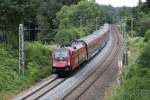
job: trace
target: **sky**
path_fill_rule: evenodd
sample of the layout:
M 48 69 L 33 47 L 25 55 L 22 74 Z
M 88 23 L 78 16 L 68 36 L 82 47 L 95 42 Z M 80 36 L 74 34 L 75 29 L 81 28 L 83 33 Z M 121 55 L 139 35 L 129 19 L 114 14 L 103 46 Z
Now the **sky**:
M 97 0 L 95 1 L 99 4 L 108 5 L 112 5 L 114 7 L 120 7 L 125 6 L 132 7 L 137 6 L 139 0 Z M 145 2 L 147 0 L 142 0 L 142 2 Z

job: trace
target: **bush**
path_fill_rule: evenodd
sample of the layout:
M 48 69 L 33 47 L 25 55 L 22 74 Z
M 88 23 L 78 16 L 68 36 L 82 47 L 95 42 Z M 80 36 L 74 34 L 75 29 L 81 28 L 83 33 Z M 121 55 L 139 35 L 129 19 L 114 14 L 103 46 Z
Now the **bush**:
M 136 35 L 136 31 L 131 31 L 128 33 L 130 37 L 135 37 Z
M 26 66 L 25 75 L 19 75 L 18 72 L 18 50 L 12 49 L 11 50 L 9 49 L 0 48 L 0 99 L 2 98 L 7 99 L 16 93 L 17 93 L 30 86 L 41 79 L 41 78 L 45 77 L 50 74 L 51 70 L 51 62 L 50 57 L 51 51 L 45 46 L 37 42 L 31 43 L 26 42 L 25 45 L 25 52 L 27 65 Z
M 150 43 L 148 43 L 148 44 L 144 46 L 143 50 L 140 55 L 138 59 L 137 60 L 137 61 L 139 68 L 150 68 Z
M 17 74 L 18 70 L 17 67 L 18 65 L 18 61 L 17 56 L 14 56 L 10 54 L 12 53 L 14 51 L 10 51 L 12 52 L 10 53 L 11 52 L 5 49 L 1 48 L 0 49 L 0 91 L 5 90 L 9 90 L 10 86 L 9 85 L 13 83 L 13 80 L 14 82 L 17 78 Z
M 150 70 L 150 52 L 149 54 L 150 48 L 150 43 L 149 43 L 145 45 L 142 52 L 141 53 L 138 59 L 137 60 L 138 67 L 137 70 L 138 75 L 142 77 L 145 76 L 149 76 L 150 78 L 149 74 Z
M 27 69 L 29 76 L 34 77 L 34 79 L 38 80 L 39 78 L 40 76 L 40 78 L 51 72 L 51 58 L 50 60 L 51 51 L 47 48 L 41 44 L 37 42 L 32 43 L 26 42 L 25 45 L 26 62 Z
M 26 61 L 27 63 L 31 62 L 35 62 L 39 65 L 50 65 L 50 59 L 51 51 L 49 50 L 41 44 L 37 42 L 32 43 L 26 42 L 25 45 L 25 55 Z
M 140 33 L 137 35 L 141 36 L 145 36 L 144 35 L 146 31 L 146 30 L 150 29 L 150 18 L 148 14 L 147 16 L 144 16 L 143 19 L 142 17 L 140 21 L 138 21 L 137 25 L 138 23 L 137 27 L 138 26 L 136 29 L 138 30 L 136 31 Z
M 143 39 L 147 42 L 149 42 L 150 40 L 150 29 L 148 29 L 145 34 L 144 37 L 146 39 Z
M 122 83 L 120 87 L 115 90 L 115 92 L 111 98 L 112 99 L 107 98 L 110 100 L 149 100 L 150 96 L 149 93 L 150 95 L 150 52 L 149 54 L 150 48 L 150 44 L 148 43 L 144 43 L 143 38 L 134 38 L 130 39 L 128 47 L 130 52 L 129 55 L 129 63 L 128 67 L 125 72 L 122 78 Z
M 149 91 L 150 89 L 150 85 L 149 87 L 150 81 L 148 78 L 140 78 L 136 76 L 135 76 L 131 78 L 127 80 L 126 80 L 121 88 L 117 89 L 117 93 L 109 100 L 149 100 L 150 96 L 149 97 L 150 91 Z

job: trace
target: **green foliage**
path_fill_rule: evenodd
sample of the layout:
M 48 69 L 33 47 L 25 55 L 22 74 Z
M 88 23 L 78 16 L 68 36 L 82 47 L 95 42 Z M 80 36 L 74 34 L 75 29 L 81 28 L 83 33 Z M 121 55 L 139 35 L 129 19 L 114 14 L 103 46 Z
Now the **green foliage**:
M 26 42 L 25 44 L 25 48 L 26 64 L 25 75 L 19 75 L 18 72 L 18 51 L 14 49 L 8 49 L 0 48 L 0 100 L 1 98 L 5 100 L 22 90 L 30 86 L 41 79 L 42 78 L 47 76 L 51 71 L 51 63 L 50 56 L 51 52 L 49 48 L 50 47 L 44 46 L 40 43 L 36 42 L 32 43 Z
M 31 0 L 21 0 L 23 1 L 18 0 L 12 1 L 14 0 L 5 1 L 7 0 L 1 0 L 0 2 L 1 6 L 0 4 L 0 9 L 3 9 L 1 10 L 0 11 L 0 20 L 1 22 L 0 27 L 4 27 L 12 30 L 16 29 L 16 25 L 18 28 L 19 23 L 21 23 L 25 17 L 29 17 L 29 16 L 34 13 L 32 12 L 33 13 L 30 12 L 34 10 L 32 9 L 34 5 L 30 3 L 34 2 Z
M 47 38 L 50 34 L 50 37 L 52 35 L 49 30 L 48 32 L 47 29 L 50 29 L 50 23 L 49 23 L 47 18 L 42 15 L 38 15 L 36 16 L 38 27 L 39 29 L 43 29 L 37 33 L 37 40 L 45 41 L 46 40 L 46 36 Z
M 103 8 L 97 4 L 91 1 L 82 1 L 77 4 L 78 5 L 64 6 L 57 14 L 57 18 L 59 22 L 59 26 L 58 31 L 56 34 L 56 40 L 59 44 L 62 40 L 65 42 L 70 42 L 68 41 L 72 40 L 72 37 L 79 38 L 80 37 L 88 34 L 92 32 L 95 28 L 96 23 L 95 21 L 96 17 L 102 17 L 103 13 Z M 63 40 L 61 36 L 61 34 L 63 34 Z M 78 32 L 77 34 L 75 33 Z M 80 33 L 79 31 L 80 29 Z M 69 33 L 70 31 L 71 33 Z M 72 36 L 71 35 L 72 33 Z
M 80 1 L 86 1 L 84 0 L 56 0 L 59 2 L 64 5 L 67 5 L 76 4 Z
M 99 18 L 103 20 L 103 21 L 99 23 L 101 23 L 106 22 L 110 24 L 117 23 L 119 19 L 118 12 L 117 13 L 117 8 L 115 8 L 110 5 L 108 6 L 101 6 L 104 8 L 104 12 L 103 16 L 105 17 Z
M 136 31 L 129 31 L 128 34 L 130 37 L 136 37 L 137 33 L 136 35 Z
M 63 5 L 66 5 L 75 4 L 81 0 L 78 0 L 55 0 L 14 0 L 0 0 L 0 42 L 5 43 L 3 44 L 8 45 L 13 48 L 17 48 L 18 46 L 18 27 L 20 23 L 23 23 L 26 28 L 28 28 L 33 29 L 38 27 L 38 28 L 43 30 L 38 32 L 38 33 L 32 30 L 32 31 L 25 32 L 25 40 L 26 38 L 29 40 L 39 40 L 44 41 L 49 40 L 49 41 L 53 39 L 55 32 L 56 34 L 56 30 L 52 30 L 58 28 L 58 23 L 56 19 L 56 12 L 58 12 Z M 47 29 L 49 30 L 44 30 Z
M 14 87 L 13 85 L 13 81 L 15 81 L 18 79 L 17 76 L 18 78 L 17 73 L 17 69 L 18 63 L 17 56 L 14 56 L 10 53 L 8 53 L 12 51 L 8 50 L 5 49 L 1 48 L 0 48 L 0 91 L 5 91 L 3 90 L 7 91 L 13 88 Z M 12 84 L 12 87 L 8 85 Z M 15 53 L 14 51 L 13 53 Z
M 110 99 L 113 100 L 149 100 L 150 96 L 149 97 L 150 91 L 149 92 L 150 88 L 150 85 L 149 87 L 150 81 L 149 79 L 144 77 L 145 78 L 140 77 L 140 78 L 136 76 L 135 76 L 131 78 L 126 81 L 124 81 L 124 85 L 119 89 L 115 90 L 118 92 L 115 93 L 116 95 Z
M 129 63 L 128 67 L 125 72 L 123 76 L 122 77 L 122 83 L 120 87 L 116 89 L 114 94 L 113 95 L 110 100 L 149 100 L 150 96 L 149 94 L 150 94 L 150 61 L 149 63 L 150 55 L 149 53 L 150 49 L 150 45 L 148 43 L 144 43 L 144 39 L 142 37 L 130 38 L 128 36 L 128 43 L 129 41 L 128 47 L 129 53 L 128 51 L 129 59 Z
M 150 11 L 150 0 L 145 0 L 147 1 L 142 4 L 141 5 L 140 9 L 146 13 L 149 13 Z
M 131 7 L 127 7 L 123 6 L 125 7 L 116 7 L 117 10 L 119 15 L 122 17 L 128 17 L 132 16 L 132 8 Z
M 145 34 L 144 37 L 144 38 L 146 42 L 150 42 L 150 29 L 148 29 Z
M 60 9 L 62 6 L 62 4 L 58 2 L 56 1 L 58 0 L 47 0 L 49 1 L 44 1 L 38 9 L 38 13 L 36 17 L 39 30 L 40 29 L 44 29 L 40 31 L 37 36 L 38 40 L 46 40 L 46 38 L 52 39 L 53 35 L 55 32 L 53 29 L 57 29 L 58 27 L 58 23 L 56 19 L 56 14 Z M 48 32 L 47 30 L 48 28 Z
M 134 11 L 133 15 L 136 19 L 135 25 L 136 31 L 138 34 L 134 36 L 144 36 L 144 38 L 142 37 L 134 37 L 133 33 L 131 31 L 128 35 L 131 37 L 128 37 L 127 44 L 128 46 L 129 64 L 126 69 L 124 74 L 122 77 L 122 83 L 120 87 L 115 90 L 115 92 L 111 98 L 111 100 L 149 100 L 150 96 L 149 93 L 150 95 L 150 52 L 149 54 L 150 49 L 150 45 L 149 41 L 150 37 L 150 30 L 149 32 L 150 26 L 150 19 L 149 7 L 146 5 L 149 5 L 149 0 L 147 0 L 147 2 L 134 9 L 135 13 Z M 143 13 L 143 9 L 144 7 L 144 11 Z
M 150 29 L 150 19 L 149 15 L 150 17 L 149 13 L 148 15 L 146 15 L 142 18 L 141 18 L 137 24 L 137 28 L 136 26 L 138 32 L 140 33 L 137 35 L 141 36 L 145 36 L 144 35 L 146 31 L 146 30 Z
M 149 43 L 145 45 L 137 61 L 137 63 L 140 69 L 141 68 L 150 68 L 150 52 L 149 54 L 150 50 L 150 43 Z
M 51 52 L 41 44 L 37 42 L 32 43 L 34 44 L 27 42 L 25 43 L 25 47 L 26 61 L 29 62 L 35 62 L 39 65 L 49 65 L 50 63 L 49 64 L 50 60 L 49 62 L 49 57 L 51 54 Z
M 71 41 L 79 38 L 81 34 L 79 34 L 80 32 L 77 28 L 73 27 L 68 29 L 63 29 L 59 30 L 55 37 L 58 44 L 59 43 L 61 45 L 68 43 L 68 41 Z
M 46 30 L 40 30 L 42 31 L 38 32 L 37 39 L 42 41 L 49 40 L 53 40 L 54 36 L 56 33 L 58 26 L 58 20 L 56 18 L 56 14 L 63 6 L 64 5 L 69 5 L 78 3 L 81 0 L 68 0 L 70 1 L 66 0 L 46 0 L 48 1 L 43 1 L 39 7 L 38 8 L 36 17 L 37 21 L 38 28 L 43 29 L 48 29 L 48 31 Z
M 51 72 L 51 61 L 50 59 L 51 51 L 41 44 L 42 43 L 34 42 L 33 44 L 28 42 L 26 42 L 25 45 L 26 66 L 27 67 L 28 75 L 32 77 L 36 80 L 37 80 Z
M 128 53 L 128 57 L 129 55 L 128 60 L 128 64 L 129 62 L 128 69 L 126 71 L 125 75 L 123 77 L 124 79 L 128 79 L 135 75 L 136 73 L 136 71 L 135 71 L 137 67 L 137 63 L 135 63 L 137 60 L 139 56 L 143 49 L 142 49 L 145 44 L 144 43 L 144 39 L 141 37 L 133 37 L 135 38 L 131 37 L 128 37 L 127 41 Z

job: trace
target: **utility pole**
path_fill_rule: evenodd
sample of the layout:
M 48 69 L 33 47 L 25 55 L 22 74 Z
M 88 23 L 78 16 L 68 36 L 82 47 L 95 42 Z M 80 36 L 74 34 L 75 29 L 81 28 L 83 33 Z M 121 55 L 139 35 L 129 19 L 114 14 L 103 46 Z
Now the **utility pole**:
M 23 24 L 19 24 L 19 74 L 22 74 L 20 73 L 24 74 L 25 65 L 24 52 L 24 29 Z
M 134 19 L 132 17 L 131 22 L 131 31 L 133 31 L 133 21 Z
M 82 19 L 80 15 L 79 25 L 80 23 L 80 33 L 82 30 Z
M 122 23 L 122 32 L 124 45 L 124 55 L 123 53 L 124 57 L 123 60 L 124 58 L 124 64 L 127 65 L 128 65 L 128 57 L 126 43 L 126 31 L 125 26 L 126 28 L 126 23 Z
M 95 24 L 96 22 L 96 31 L 98 26 L 98 24 L 97 26 L 98 22 L 98 17 L 96 17 L 95 22 L 96 20 Z

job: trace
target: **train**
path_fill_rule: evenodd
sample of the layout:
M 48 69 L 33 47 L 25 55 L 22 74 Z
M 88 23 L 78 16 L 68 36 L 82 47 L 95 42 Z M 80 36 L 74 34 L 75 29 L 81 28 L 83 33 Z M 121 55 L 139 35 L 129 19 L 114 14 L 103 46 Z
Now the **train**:
M 106 23 L 100 28 L 100 29 L 96 31 L 89 35 L 79 39 L 73 42 L 71 42 L 69 46 L 65 46 L 57 48 L 55 48 L 52 52 L 52 72 L 55 73 L 59 74 L 64 73 L 71 73 L 76 69 L 82 64 L 85 62 L 89 61 L 91 58 L 95 56 L 98 52 L 102 50 L 107 43 L 109 39 L 110 35 L 109 29 L 110 31 L 110 25 Z

